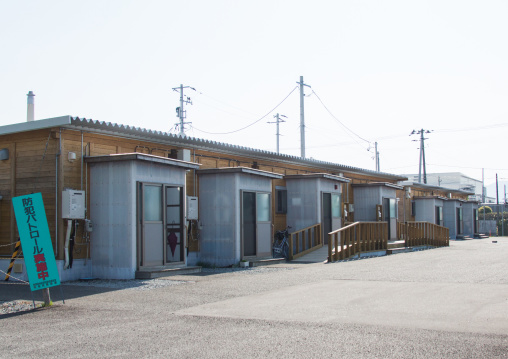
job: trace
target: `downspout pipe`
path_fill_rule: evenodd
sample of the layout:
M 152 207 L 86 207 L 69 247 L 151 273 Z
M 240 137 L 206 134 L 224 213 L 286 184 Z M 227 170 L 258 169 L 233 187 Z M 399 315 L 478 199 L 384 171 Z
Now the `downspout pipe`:
M 58 258 L 58 238 L 59 212 L 58 189 L 59 173 L 58 169 L 59 165 L 59 159 L 60 161 L 62 147 L 61 138 L 62 129 L 60 127 L 59 132 L 59 139 L 58 137 L 59 144 L 58 151 L 55 157 L 55 258 Z
M 70 238 L 72 227 L 72 219 L 68 219 L 67 222 L 67 227 L 65 240 L 64 245 L 64 255 L 65 259 L 64 264 L 64 269 L 69 269 L 69 246 Z

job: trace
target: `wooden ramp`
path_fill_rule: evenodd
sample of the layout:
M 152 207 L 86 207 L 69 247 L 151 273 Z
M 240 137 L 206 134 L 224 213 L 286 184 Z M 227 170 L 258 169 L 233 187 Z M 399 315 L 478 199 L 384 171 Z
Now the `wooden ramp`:
M 415 250 L 415 248 L 405 246 L 405 241 L 401 240 L 390 240 L 386 250 L 382 249 L 383 250 L 366 251 L 355 254 L 352 258 L 359 256 L 379 256 L 411 252 Z M 290 263 L 300 263 L 304 264 L 319 263 L 326 263 L 328 260 L 328 246 L 324 246 L 316 250 L 297 259 L 290 261 Z
M 298 258 L 290 261 L 290 263 L 300 263 L 305 264 L 318 263 L 322 263 L 327 261 L 328 255 L 328 247 L 326 246 L 322 246 L 322 247 L 309 253 Z

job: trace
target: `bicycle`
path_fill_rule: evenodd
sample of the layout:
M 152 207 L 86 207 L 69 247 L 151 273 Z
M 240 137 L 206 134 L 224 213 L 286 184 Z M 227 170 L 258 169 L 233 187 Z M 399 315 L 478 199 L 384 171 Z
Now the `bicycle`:
M 277 231 L 274 236 L 274 240 L 272 250 L 273 258 L 284 258 L 288 259 L 289 251 L 289 245 L 288 240 L 290 225 L 286 229 Z

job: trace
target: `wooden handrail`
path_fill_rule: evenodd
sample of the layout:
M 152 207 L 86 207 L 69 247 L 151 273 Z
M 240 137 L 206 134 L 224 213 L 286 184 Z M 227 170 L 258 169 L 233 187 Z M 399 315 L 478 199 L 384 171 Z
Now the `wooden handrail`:
M 321 231 L 321 224 L 319 223 L 290 233 L 288 240 L 289 248 L 289 252 L 288 259 L 291 260 L 296 259 L 317 249 L 323 246 L 322 236 Z
M 388 242 L 388 222 L 356 222 L 329 233 L 328 248 L 328 262 L 345 259 L 355 255 L 360 252 L 382 250 L 386 250 Z
M 405 247 L 407 247 L 427 245 L 436 247 L 449 246 L 449 229 L 446 227 L 427 222 L 419 221 L 412 221 L 403 223 L 399 222 L 397 228 L 398 238 L 406 241 Z

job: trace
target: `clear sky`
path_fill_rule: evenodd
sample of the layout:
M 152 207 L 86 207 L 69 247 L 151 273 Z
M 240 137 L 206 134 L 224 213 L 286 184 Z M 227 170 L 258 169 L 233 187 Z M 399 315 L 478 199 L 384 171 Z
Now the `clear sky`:
M 508 0 L 409 1 L 405 0 L 255 1 L 129 1 L 125 0 L 77 1 L 20 1 L 0 0 L 0 125 L 26 121 L 26 93 L 35 91 L 35 119 L 69 115 L 175 133 L 176 109 L 179 104 L 179 93 L 171 89 L 181 85 L 194 87 L 184 91 L 194 104 L 187 106 L 187 135 L 272 151 L 276 150 L 276 130 L 273 115 L 279 113 L 288 116 L 281 125 L 280 152 L 292 155 L 300 155 L 299 89 L 294 90 L 301 75 L 311 88 L 305 88 L 306 155 L 316 159 L 375 170 L 373 143 L 378 142 L 381 171 L 398 174 L 418 172 L 419 150 L 418 136 L 409 136 L 412 130 L 434 130 L 426 135 L 425 150 L 428 172 L 460 172 L 480 180 L 485 167 L 485 185 L 495 182 L 495 173 L 502 179 L 508 179 L 505 142 L 508 126 Z M 289 94 L 288 99 L 272 111 Z

